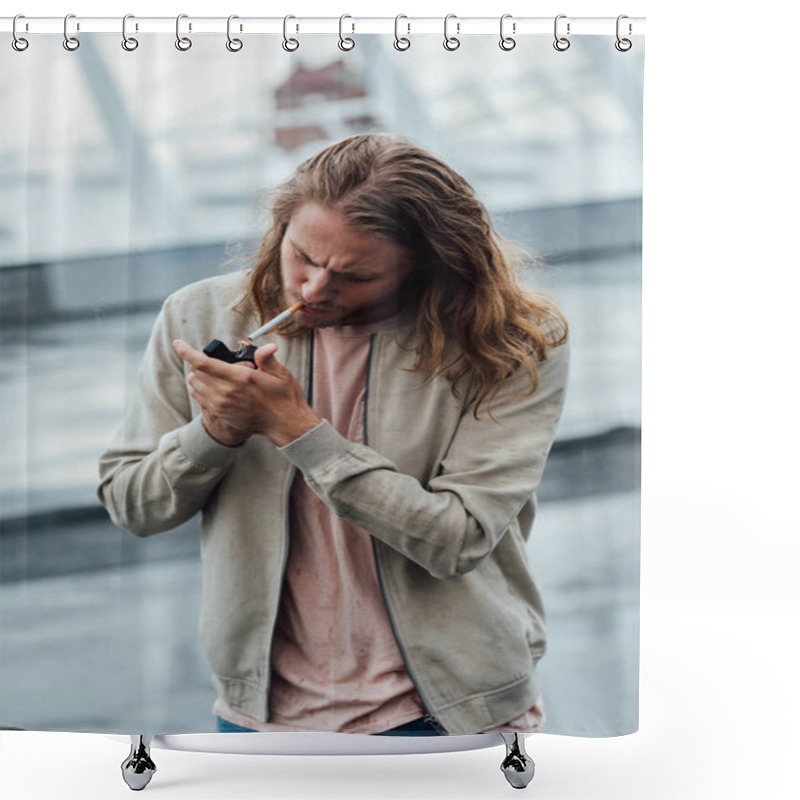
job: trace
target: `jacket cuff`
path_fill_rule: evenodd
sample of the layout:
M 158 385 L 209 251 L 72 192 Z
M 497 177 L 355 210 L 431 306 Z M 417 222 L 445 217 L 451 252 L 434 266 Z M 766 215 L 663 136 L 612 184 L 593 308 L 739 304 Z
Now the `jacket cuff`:
M 305 474 L 313 474 L 324 470 L 351 452 L 352 443 L 336 431 L 328 420 L 324 419 L 313 428 L 284 446 L 276 449 L 281 453 L 293 464 Z
M 232 447 L 219 443 L 208 434 L 202 423 L 202 416 L 198 416 L 177 431 L 177 441 L 178 447 L 188 460 L 200 467 L 207 469 L 215 469 L 226 466 L 235 456 L 238 447 Z

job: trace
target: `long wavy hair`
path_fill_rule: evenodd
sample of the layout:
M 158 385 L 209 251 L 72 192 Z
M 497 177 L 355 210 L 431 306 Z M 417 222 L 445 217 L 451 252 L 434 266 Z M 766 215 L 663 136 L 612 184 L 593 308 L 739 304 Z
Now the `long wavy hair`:
M 448 377 L 455 392 L 463 379 L 475 388 L 471 401 L 476 419 L 479 405 L 486 400 L 488 412 L 504 381 L 521 369 L 527 370 L 533 393 L 538 385 L 537 364 L 547 358 L 547 348 L 561 345 L 567 340 L 567 322 L 546 295 L 524 288 L 515 277 L 523 258 L 496 234 L 486 210 L 467 181 L 443 161 L 409 141 L 393 135 L 372 133 L 352 136 L 329 146 L 300 165 L 293 176 L 274 191 L 271 204 L 272 224 L 260 243 L 243 303 L 253 302 L 264 320 L 283 310 L 283 289 L 280 266 L 280 245 L 295 210 L 309 200 L 341 214 L 353 230 L 385 237 L 410 249 L 415 267 L 401 292 L 416 306 L 416 360 L 413 370 Z M 306 334 L 307 329 L 290 320 L 278 332 L 288 337 Z

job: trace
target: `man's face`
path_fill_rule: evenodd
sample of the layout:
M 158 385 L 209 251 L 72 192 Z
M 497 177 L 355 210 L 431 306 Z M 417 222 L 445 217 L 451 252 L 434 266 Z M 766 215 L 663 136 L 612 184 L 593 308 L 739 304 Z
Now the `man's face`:
M 290 221 L 281 244 L 281 272 L 286 306 L 301 300 L 305 305 L 294 317 L 300 324 L 312 327 L 374 323 L 391 316 L 399 310 L 400 288 L 413 269 L 411 254 L 407 248 L 381 236 L 353 231 L 339 213 L 310 200 L 297 208 Z

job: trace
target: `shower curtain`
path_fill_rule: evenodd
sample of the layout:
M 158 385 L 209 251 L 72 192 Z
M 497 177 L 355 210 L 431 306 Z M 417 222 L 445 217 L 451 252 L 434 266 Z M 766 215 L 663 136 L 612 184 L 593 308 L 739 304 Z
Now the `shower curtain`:
M 638 727 L 638 646 L 642 128 L 643 36 L 629 49 L 619 48 L 612 21 L 606 34 L 567 37 L 519 36 L 498 47 L 498 36 L 459 36 L 453 19 L 449 48 L 440 35 L 408 33 L 400 21 L 397 36 L 354 34 L 351 48 L 336 35 L 294 36 L 237 34 L 243 45 L 227 47 L 225 33 L 191 37 L 191 47 L 178 48 L 173 33 L 129 33 L 128 47 L 118 33 L 75 33 L 80 47 L 63 47 L 64 36 L 28 34 L 24 51 L 2 42 L 0 171 L 2 211 L 0 281 L 0 459 L 0 724 L 5 728 L 45 731 L 201 733 L 214 731 L 215 683 L 198 634 L 203 578 L 199 514 L 166 532 L 141 539 L 115 526 L 98 498 L 98 464 L 139 391 L 138 377 L 148 341 L 165 298 L 193 282 L 253 267 L 268 222 L 268 192 L 291 177 L 301 162 L 344 138 L 372 131 L 403 136 L 448 164 L 472 186 L 502 238 L 528 254 L 517 278 L 527 287 L 547 293 L 569 323 L 570 358 L 566 398 L 541 481 L 525 557 L 546 612 L 547 648 L 536 670 L 545 715 L 542 732 L 581 736 L 617 736 Z M 455 657 L 470 660 L 469 640 Z

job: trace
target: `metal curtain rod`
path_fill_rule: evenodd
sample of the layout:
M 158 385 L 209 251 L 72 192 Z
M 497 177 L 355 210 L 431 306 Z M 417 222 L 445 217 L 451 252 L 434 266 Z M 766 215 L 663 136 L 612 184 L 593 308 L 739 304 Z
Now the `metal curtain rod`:
M 442 34 L 445 17 L 357 17 L 344 14 L 344 17 L 235 17 L 233 27 L 236 34 L 284 34 L 287 18 L 291 23 L 289 29 L 293 35 L 336 34 L 343 30 L 347 34 L 394 34 L 399 23 L 403 35 L 426 34 Z M 558 25 L 571 35 L 616 35 L 617 17 L 573 17 L 559 15 Z M 516 17 L 504 14 L 504 30 L 511 36 L 554 34 L 554 17 Z M 72 35 L 90 33 L 122 33 L 123 17 L 84 17 L 69 14 L 69 30 Z M 449 31 L 456 36 L 498 33 L 501 17 L 462 17 L 448 15 Z M 64 34 L 65 17 L 40 17 L 19 15 L 16 27 L 18 35 Z M 228 17 L 196 17 L 181 14 L 180 29 L 188 34 L 226 34 L 229 29 Z M 176 33 L 176 17 L 138 17 L 134 15 L 127 20 L 127 31 L 139 33 Z M 640 35 L 645 33 L 645 17 L 624 17 L 624 36 Z M 0 32 L 11 33 L 14 27 L 14 17 L 1 17 Z

